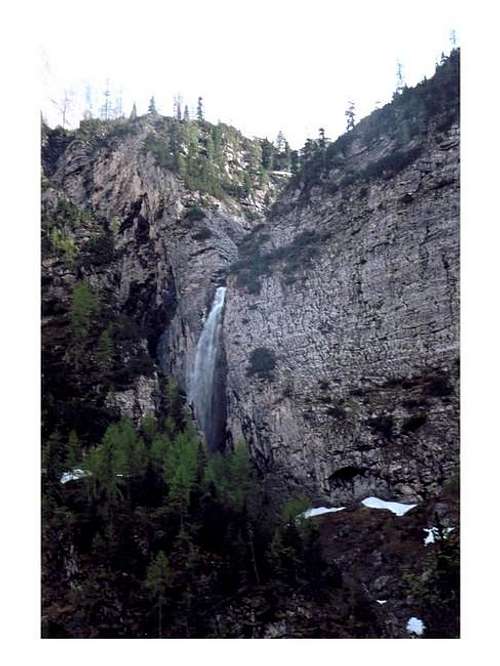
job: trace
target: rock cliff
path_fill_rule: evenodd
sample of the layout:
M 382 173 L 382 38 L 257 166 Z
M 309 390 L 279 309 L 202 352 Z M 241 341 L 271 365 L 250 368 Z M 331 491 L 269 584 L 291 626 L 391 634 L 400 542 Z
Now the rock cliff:
M 317 498 L 343 502 L 371 494 L 421 500 L 436 492 L 454 472 L 458 459 L 458 374 L 459 180 L 458 77 L 453 60 L 447 69 L 369 117 L 321 155 L 311 167 L 312 177 L 295 178 L 278 202 L 271 215 L 243 248 L 243 256 L 230 279 L 225 317 L 225 345 L 228 362 L 228 426 L 234 437 L 245 436 L 260 463 L 275 475 L 276 481 Z
M 44 129 L 42 202 L 44 419 L 47 432 L 76 426 L 90 442 L 119 413 L 139 420 L 147 414 L 160 414 L 166 392 L 162 377 L 172 375 L 187 392 L 196 345 L 217 285 L 227 284 L 221 397 L 226 402 L 228 442 L 245 438 L 259 467 L 270 475 L 280 492 L 300 491 L 314 499 L 345 501 L 372 494 L 420 500 L 434 494 L 453 473 L 458 461 L 458 231 L 459 199 L 458 56 L 452 56 L 432 79 L 406 91 L 328 147 L 320 147 L 287 186 L 288 175 L 262 171 L 259 141 L 246 139 L 232 128 L 148 115 L 133 121 L 86 121 L 74 132 Z M 75 331 L 80 291 L 89 326 L 86 337 Z
M 161 412 L 162 391 L 159 378 L 163 373 L 174 376 L 182 390 L 187 390 L 198 337 L 215 289 L 237 257 L 237 244 L 263 216 L 285 177 L 260 171 L 259 142 L 248 140 L 231 127 L 179 123 L 173 119 L 148 116 L 132 121 L 84 121 L 76 132 L 42 129 L 42 180 L 42 337 L 45 423 L 47 434 L 71 423 L 92 440 L 110 418 L 125 415 L 136 419 Z M 71 330 L 75 291 L 84 284 L 96 302 L 89 329 L 83 337 Z M 104 338 L 108 344 L 106 364 L 98 350 Z

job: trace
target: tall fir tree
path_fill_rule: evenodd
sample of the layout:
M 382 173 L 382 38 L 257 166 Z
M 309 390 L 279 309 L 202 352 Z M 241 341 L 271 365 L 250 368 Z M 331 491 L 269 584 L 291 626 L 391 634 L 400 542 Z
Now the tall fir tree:
M 198 97 L 197 110 L 197 118 L 198 122 L 203 122 L 204 118 L 203 103 L 203 99 L 200 95 L 200 97 Z
M 154 96 L 152 96 L 149 103 L 148 109 L 148 113 L 151 114 L 157 114 L 157 108 L 156 110 L 155 100 Z

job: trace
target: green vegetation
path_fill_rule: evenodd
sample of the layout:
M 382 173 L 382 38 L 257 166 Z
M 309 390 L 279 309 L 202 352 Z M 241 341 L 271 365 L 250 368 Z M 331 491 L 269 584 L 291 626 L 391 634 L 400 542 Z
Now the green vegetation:
M 405 420 L 401 428 L 402 433 L 407 433 L 414 432 L 426 423 L 427 419 L 427 415 L 424 413 L 418 413 L 411 416 Z
M 61 255 L 68 264 L 72 265 L 77 254 L 77 248 L 73 237 L 69 235 L 65 229 L 60 229 L 54 226 L 50 233 L 50 239 L 53 250 L 58 254 Z
M 265 186 L 270 170 L 289 170 L 290 166 L 291 154 L 289 146 L 281 133 L 274 144 L 266 139 L 261 141 L 246 139 L 234 128 L 224 124 L 212 125 L 202 120 L 202 110 L 198 109 L 198 120 L 164 118 L 158 125 L 155 132 L 148 135 L 144 143 L 144 152 L 152 155 L 159 166 L 179 174 L 188 189 L 210 194 L 220 199 L 228 196 L 246 200 L 254 189 Z M 229 162 L 234 164 L 229 178 L 226 168 Z M 234 160 L 239 153 L 241 162 Z
M 403 573 L 403 582 L 407 585 L 407 590 L 419 606 L 426 609 L 427 630 L 426 634 L 428 638 L 441 638 L 459 635 L 460 609 L 460 545 L 459 536 L 456 529 L 449 534 L 441 523 L 437 515 L 435 515 L 434 522 L 438 535 L 434 543 L 428 546 L 421 573 Z
M 272 274 L 277 265 L 281 266 L 283 275 L 286 283 L 290 284 L 294 282 L 298 272 L 310 266 L 314 258 L 318 255 L 321 244 L 328 236 L 312 230 L 308 230 L 301 232 L 287 245 L 263 253 L 260 246 L 269 239 L 269 234 L 260 232 L 262 228 L 259 224 L 239 247 L 241 259 L 233 264 L 232 270 L 237 276 L 236 285 L 241 288 L 246 288 L 249 293 L 258 294 L 261 288 L 261 278 Z
M 249 364 L 247 368 L 247 376 L 250 377 L 256 375 L 260 378 L 271 382 L 274 378 L 274 371 L 276 364 L 276 359 L 273 351 L 265 347 L 261 347 L 252 351 L 250 355 Z
M 67 441 L 55 433 L 44 446 L 43 506 L 44 637 L 229 637 L 242 634 L 229 623 L 219 624 L 212 610 L 216 607 L 225 614 L 235 600 L 252 599 L 273 615 L 292 592 L 327 604 L 340 583 L 337 571 L 323 560 L 316 527 L 297 516 L 307 507 L 304 498 L 286 503 L 280 515 L 274 515 L 243 441 L 225 454 L 208 455 L 184 409 L 179 422 L 176 386 L 171 384 L 168 415 L 163 427 L 154 417 L 146 417 L 138 430 L 127 418 L 110 424 L 98 445 L 87 448 L 73 431 Z M 61 484 L 61 475 L 75 464 L 86 472 L 84 477 Z M 68 577 L 64 564 L 66 552 L 81 564 Z
M 74 235 L 76 231 L 87 225 L 90 219 L 90 215 L 79 208 L 65 198 L 59 197 L 55 205 L 50 207 L 42 206 L 42 249 L 44 253 L 53 252 L 61 257 L 69 266 L 73 266 L 78 253 Z
M 77 339 L 81 339 L 87 337 L 94 318 L 97 316 L 99 305 L 98 298 L 88 283 L 84 281 L 80 281 L 75 284 L 72 294 L 71 311 L 71 322 L 73 333 Z
M 348 131 L 331 144 L 327 141 L 321 131 L 318 139 L 308 139 L 300 153 L 298 162 L 294 166 L 295 174 L 290 183 L 291 187 L 301 187 L 303 198 L 307 198 L 312 187 L 326 181 L 332 169 L 342 167 L 354 141 L 359 140 L 368 147 L 374 146 L 382 136 L 392 141 L 394 147 L 390 154 L 370 164 L 365 168 L 346 175 L 338 182 L 329 182 L 328 187 L 333 194 L 339 187 L 393 176 L 405 168 L 419 156 L 421 148 L 410 143 L 417 138 L 424 136 L 430 124 L 435 124 L 438 131 L 445 132 L 459 117 L 459 76 L 460 54 L 459 49 L 455 49 L 437 66 L 435 75 L 429 80 L 424 80 L 413 88 L 403 87 L 395 94 L 391 103 L 373 112 L 354 126 L 354 107 L 350 107 L 346 113 Z
M 98 341 L 96 356 L 97 360 L 105 370 L 109 370 L 113 366 L 114 348 L 111 325 L 108 326 L 101 334 Z
M 187 209 L 184 215 L 184 219 L 189 220 L 187 221 L 193 222 L 201 220 L 205 218 L 205 213 L 200 207 L 196 205 L 192 205 L 191 207 Z

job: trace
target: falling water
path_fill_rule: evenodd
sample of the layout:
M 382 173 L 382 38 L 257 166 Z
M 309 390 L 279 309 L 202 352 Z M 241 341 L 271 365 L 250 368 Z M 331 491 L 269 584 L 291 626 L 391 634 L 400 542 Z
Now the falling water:
M 205 323 L 197 345 L 194 366 L 191 378 L 189 398 L 194 410 L 194 414 L 200 428 L 205 435 L 209 449 L 219 446 L 217 441 L 220 424 L 220 407 L 217 402 L 217 390 L 218 379 L 217 375 L 220 347 L 220 341 L 222 325 L 222 317 L 226 287 L 219 287 L 216 291 L 211 310 Z

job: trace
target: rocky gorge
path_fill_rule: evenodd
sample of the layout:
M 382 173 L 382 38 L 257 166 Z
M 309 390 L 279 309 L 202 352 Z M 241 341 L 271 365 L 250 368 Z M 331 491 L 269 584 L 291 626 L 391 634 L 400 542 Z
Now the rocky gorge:
M 175 390 L 186 403 L 192 395 L 198 345 L 217 292 L 222 293 L 219 346 L 210 397 L 218 425 L 209 437 L 211 450 L 230 451 L 244 441 L 273 502 L 301 495 L 313 505 L 348 506 L 346 511 L 318 517 L 324 551 L 334 565 L 347 569 L 355 549 L 371 564 L 351 572 L 358 592 L 375 602 L 378 595 L 391 595 L 399 601 L 370 611 L 375 635 L 405 637 L 405 619 L 415 605 L 413 596 L 401 589 L 401 561 L 418 570 L 428 555 L 422 531 L 438 521 L 440 528 L 453 527 L 457 539 L 458 504 L 456 494 L 459 454 L 459 144 L 458 53 L 454 52 L 431 79 L 405 91 L 330 145 L 318 147 L 296 173 L 263 168 L 261 142 L 246 138 L 230 126 L 194 121 L 187 123 L 153 113 L 132 120 L 82 121 L 78 130 L 42 127 L 42 338 L 43 412 L 42 438 L 75 430 L 84 450 L 96 444 L 109 423 L 126 416 L 138 427 L 147 418 L 162 419 L 172 406 Z M 369 496 L 419 505 L 417 509 L 385 526 L 360 501 Z M 300 635 L 292 610 L 252 633 L 269 637 Z M 388 537 L 367 547 L 372 530 L 388 530 Z M 230 626 L 237 612 L 231 607 L 225 620 Z M 414 541 L 414 550 L 401 547 L 404 541 Z M 450 620 L 449 633 L 458 631 Z

